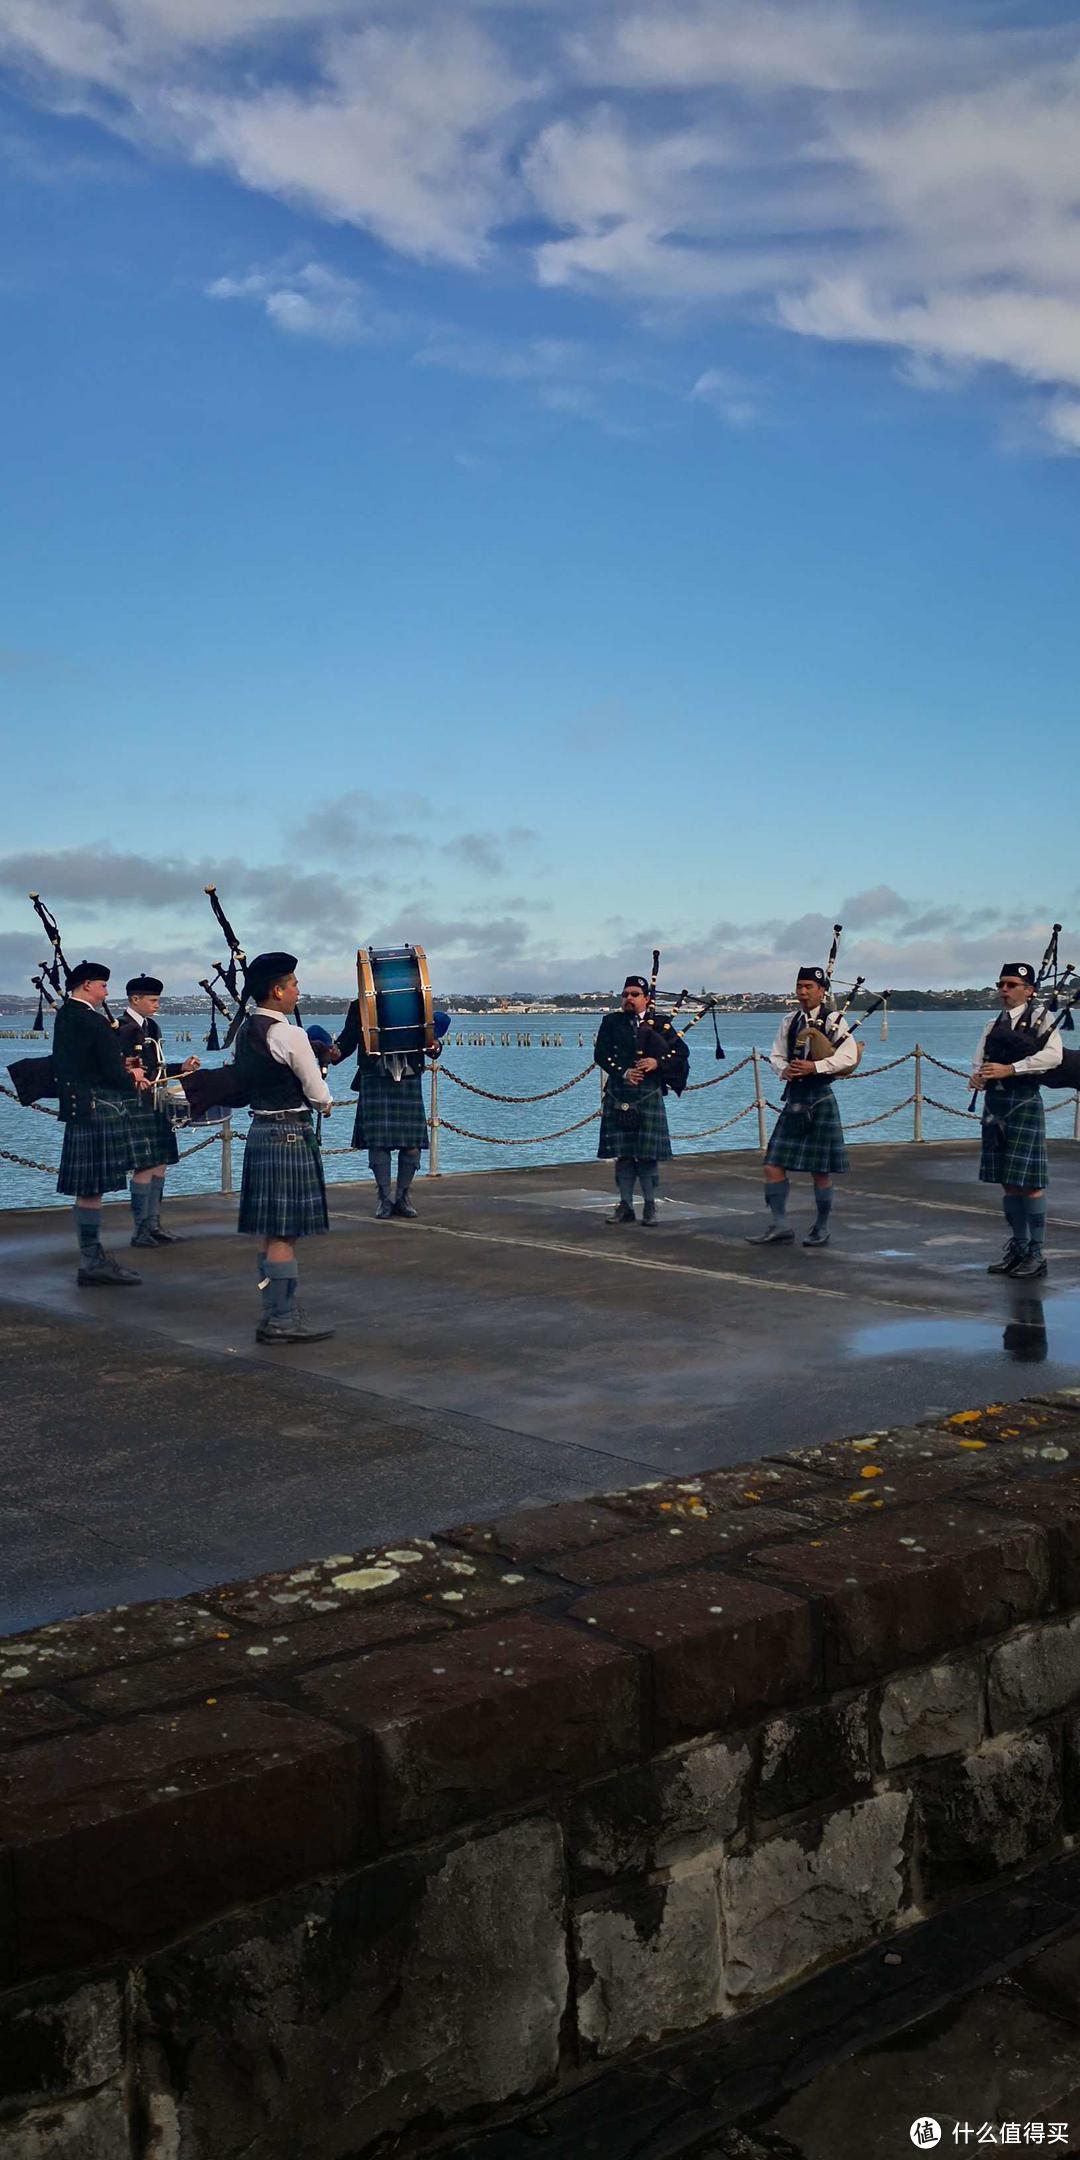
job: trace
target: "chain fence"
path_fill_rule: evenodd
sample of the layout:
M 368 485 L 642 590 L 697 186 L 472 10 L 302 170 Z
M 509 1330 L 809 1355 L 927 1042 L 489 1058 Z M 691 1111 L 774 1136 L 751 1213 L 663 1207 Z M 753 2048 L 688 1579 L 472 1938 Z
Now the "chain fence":
M 438 1096 L 439 1081 L 446 1081 L 487 1102 L 511 1105 L 530 1105 L 557 1098 L 602 1075 L 592 1062 L 569 1079 L 552 1088 L 523 1096 L 486 1089 L 451 1069 L 435 1064 L 430 1068 L 430 1172 L 438 1175 L 438 1139 L 442 1131 L 476 1144 L 494 1147 L 535 1147 L 549 1144 L 597 1123 L 603 1113 L 600 1105 L 557 1130 L 538 1133 L 477 1132 L 440 1115 Z M 922 1085 L 923 1062 L 971 1087 L 970 1072 L 939 1058 L 916 1043 L 914 1048 L 880 1064 L 859 1066 L 843 1080 L 872 1078 L 914 1062 L 914 1086 L 910 1093 L 874 1115 L 843 1121 L 849 1133 L 883 1125 L 910 1109 L 913 1113 L 910 1142 L 922 1143 L 922 1112 L 925 1107 L 977 1127 L 981 1122 L 981 1113 L 929 1095 Z M 763 1085 L 764 1071 L 773 1072 L 766 1056 L 756 1048 L 704 1081 L 688 1082 L 685 1094 L 721 1085 L 751 1066 L 753 1093 L 732 1115 L 708 1127 L 672 1133 L 675 1144 L 705 1140 L 739 1124 L 756 1110 L 758 1119 L 757 1144 L 763 1149 L 766 1143 L 765 1112 L 779 1113 L 782 1105 L 768 1097 Z M 226 1119 L 179 1150 L 182 1161 L 216 1144 L 221 1150 L 220 1192 L 233 1191 L 232 1148 L 248 1136 Z M 1044 1103 L 1047 1117 L 1073 1111 L 1073 1139 L 1080 1143 L 1080 1092 L 1068 1092 Z M 55 1178 L 58 1166 L 0 1147 L 0 1161 Z M 57 1120 L 59 1111 L 41 1102 L 19 1106 Z M 347 1144 L 323 1148 L 326 1157 L 349 1155 L 353 1148 Z M 17 1091 L 0 1081 L 0 1093 L 18 1104 Z M 355 1095 L 334 1103 L 336 1109 L 355 1108 Z

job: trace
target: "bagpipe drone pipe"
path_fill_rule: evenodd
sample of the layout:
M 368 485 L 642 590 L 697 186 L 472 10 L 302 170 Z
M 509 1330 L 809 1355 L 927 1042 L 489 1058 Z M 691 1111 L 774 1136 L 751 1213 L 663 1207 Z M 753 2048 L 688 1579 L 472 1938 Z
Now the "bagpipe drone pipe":
M 52 958 L 39 963 L 39 972 L 30 978 L 38 993 L 38 1003 L 32 1033 L 44 1033 L 44 1007 L 46 1003 L 54 1014 L 59 1011 L 62 1000 L 68 993 L 72 970 L 64 954 L 56 919 L 36 891 L 28 895 L 52 948 Z M 7 1067 L 16 1094 L 21 1106 L 28 1107 L 40 1102 L 59 1098 L 60 1090 L 55 1074 L 51 1052 L 42 1056 L 17 1060 Z M 106 1003 L 101 1009 L 106 1019 L 115 1028 L 116 1022 Z

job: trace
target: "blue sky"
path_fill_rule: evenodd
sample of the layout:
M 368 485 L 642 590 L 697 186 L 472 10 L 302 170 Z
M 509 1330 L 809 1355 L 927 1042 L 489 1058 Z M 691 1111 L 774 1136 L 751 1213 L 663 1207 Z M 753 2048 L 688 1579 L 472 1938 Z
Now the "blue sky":
M 1080 403 L 1080 247 L 1075 210 L 1080 41 L 1074 9 L 597 0 L 591 8 L 525 0 L 19 0 L 0 26 L 4 464 L 0 664 L 8 784 L 0 853 L 0 988 L 20 987 L 40 950 L 24 894 L 40 886 L 73 948 L 155 967 L 182 990 L 217 952 L 200 887 L 214 877 L 248 945 L 288 943 L 312 986 L 346 987 L 356 941 L 423 941 L 444 987 L 605 986 L 662 943 L 666 977 L 742 987 L 785 984 L 843 914 L 850 963 L 891 985 L 989 980 L 1008 947 L 1038 955 L 1051 916 L 1080 922 L 1070 850 L 1014 823 L 1017 788 L 1053 814 L 1074 767 Z

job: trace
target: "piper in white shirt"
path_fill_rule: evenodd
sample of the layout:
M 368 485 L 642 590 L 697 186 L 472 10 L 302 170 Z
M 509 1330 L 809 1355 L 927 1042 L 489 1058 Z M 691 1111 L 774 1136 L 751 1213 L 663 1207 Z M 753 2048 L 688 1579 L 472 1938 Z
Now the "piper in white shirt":
M 333 1101 L 304 1030 L 288 1025 L 299 996 L 293 955 L 275 952 L 258 955 L 246 968 L 243 999 L 255 998 L 257 1009 L 240 1024 L 233 1058 L 253 1113 L 245 1150 L 238 1230 L 261 1238 L 258 1269 L 264 1314 L 255 1335 L 260 1343 L 308 1343 L 329 1338 L 335 1330 L 309 1328 L 297 1309 L 298 1268 L 295 1256 L 296 1239 L 329 1231 L 322 1161 L 312 1121 L 312 1109 L 329 1115 Z
M 988 1272 L 1029 1280 L 1048 1273 L 1043 1251 L 1048 1173 L 1044 1112 L 1039 1088 L 1040 1076 L 1055 1069 L 1062 1062 L 1063 1048 L 1058 1030 L 1043 1008 L 1034 1001 L 1035 969 L 1028 963 L 1005 963 L 997 982 L 1003 1010 L 981 1033 L 972 1068 L 972 1087 L 985 1090 L 979 1180 L 1003 1185 L 1002 1204 L 1010 1234 L 1001 1260 L 990 1265 Z
M 809 964 L 798 969 L 796 992 L 799 1010 L 782 1021 L 770 1052 L 770 1066 L 786 1084 L 781 1112 L 769 1142 L 764 1161 L 765 1202 L 773 1217 L 769 1229 L 747 1242 L 760 1245 L 793 1243 L 795 1233 L 785 1221 L 790 1171 L 806 1171 L 812 1175 L 817 1217 L 802 1244 L 809 1248 L 828 1245 L 833 1175 L 846 1173 L 849 1164 L 839 1112 L 832 1090 L 832 1078 L 854 1070 L 859 1050 L 842 1017 L 827 1004 L 828 989 L 825 969 Z M 820 1057 L 798 1053 L 816 1047 L 824 1052 Z

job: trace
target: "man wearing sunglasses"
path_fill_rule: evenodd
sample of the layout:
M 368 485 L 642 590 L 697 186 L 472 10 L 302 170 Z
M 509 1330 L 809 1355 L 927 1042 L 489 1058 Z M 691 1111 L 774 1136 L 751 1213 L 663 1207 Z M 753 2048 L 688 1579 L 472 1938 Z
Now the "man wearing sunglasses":
M 1048 1174 L 1044 1115 L 1039 1078 L 1062 1063 L 1063 1048 L 1058 1031 L 1034 997 L 1036 972 L 1030 963 L 1005 963 L 998 980 L 1002 1012 L 982 1031 L 971 1074 L 973 1088 L 985 1090 L 979 1180 L 1001 1184 L 1009 1237 L 1001 1260 L 990 1265 L 988 1272 L 1025 1280 L 1045 1276 L 1048 1268 L 1043 1252 Z

